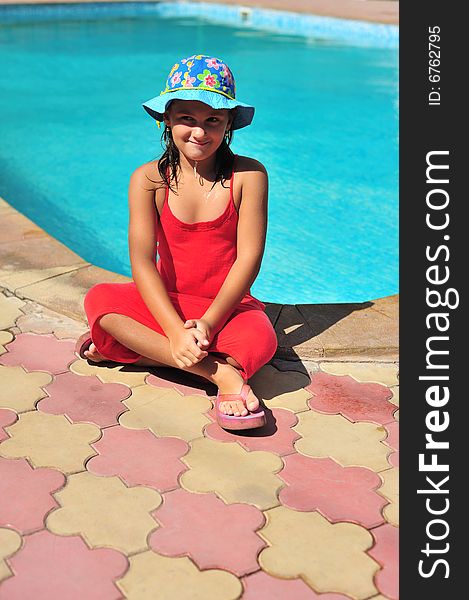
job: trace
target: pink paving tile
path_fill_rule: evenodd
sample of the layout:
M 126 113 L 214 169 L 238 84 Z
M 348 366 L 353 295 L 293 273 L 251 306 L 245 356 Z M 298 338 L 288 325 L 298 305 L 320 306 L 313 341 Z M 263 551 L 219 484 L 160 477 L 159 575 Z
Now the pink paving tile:
M 385 386 L 373 383 L 359 383 L 348 375 L 340 376 L 331 375 L 319 371 L 312 376 L 312 383 L 305 388 L 315 395 L 307 402 L 311 408 L 327 414 L 341 414 L 352 421 L 367 421 L 383 425 L 393 420 L 393 414 L 398 408 L 388 401 L 392 396 L 391 390 Z
M 207 426 L 205 430 L 206 437 L 217 440 L 231 442 L 236 441 L 248 451 L 266 450 L 281 455 L 291 453 L 295 450 L 293 445 L 295 441 L 301 437 L 298 433 L 291 428 L 298 423 L 298 419 L 296 415 L 288 410 L 275 408 L 271 410 L 265 409 L 267 422 L 266 426 L 259 429 L 241 431 L 237 433 L 233 432 L 229 432 L 221 428 L 216 422 Z M 214 422 L 216 419 L 216 414 L 214 408 L 207 414 Z
M 40 411 L 51 414 L 60 414 L 65 415 L 73 422 L 88 422 L 103 427 L 118 424 L 117 417 L 128 409 L 120 402 L 129 397 L 131 393 L 129 387 L 116 383 L 102 383 L 96 376 L 81 376 L 71 372 L 56 375 L 53 382 L 44 388 L 50 397 L 45 398 L 38 403 L 37 407 Z
M 103 430 L 103 435 L 101 439 L 91 445 L 100 453 L 87 462 L 87 470 L 97 475 L 119 475 L 129 486 L 142 485 L 153 487 L 160 491 L 167 491 L 178 486 L 178 477 L 188 467 L 179 459 L 188 452 L 190 446 L 184 441 L 175 437 L 158 438 L 149 430 L 132 430 L 119 426 Z
M 6 345 L 8 352 L 0 356 L 0 364 L 11 366 L 22 366 L 28 371 L 38 370 L 56 374 L 66 371 L 71 362 L 76 360 L 74 349 L 75 342 L 71 340 L 59 340 L 50 334 L 44 335 L 39 335 L 32 333 L 23 333 L 16 336 L 15 340 Z
M 202 381 L 198 384 L 195 380 L 192 385 L 190 377 L 179 373 L 173 369 L 159 368 L 156 370 L 167 375 L 168 378 L 160 377 L 153 373 L 146 378 L 146 383 L 161 388 L 175 389 L 183 395 L 200 395 L 207 397 L 208 393 L 205 391 L 210 389 L 210 384 L 206 381 Z M 216 394 L 216 388 L 212 386 L 215 394 Z
M 399 529 L 389 524 L 386 524 L 371 530 L 371 532 L 377 542 L 368 552 L 383 568 L 375 575 L 375 583 L 380 592 L 385 596 L 391 600 L 398 600 L 399 596 Z
M 242 582 L 245 590 L 241 600 L 285 600 L 289 599 L 293 600 L 351 600 L 348 596 L 336 593 L 329 593 L 319 594 L 315 592 L 306 584 L 300 579 L 294 579 L 288 580 L 275 578 L 262 571 L 243 577 Z
M 125 556 L 115 550 L 106 548 L 89 549 L 79 536 L 57 536 L 45 530 L 33 534 L 24 538 L 24 546 L 8 562 L 16 576 L 7 579 L 2 583 L 0 598 L 11 600 L 23 600 L 30 597 L 39 600 L 113 600 L 122 598 L 122 595 L 112 581 L 123 575 L 129 565 Z
M 152 549 L 159 553 L 169 556 L 188 555 L 200 569 L 210 569 L 214 568 L 227 570 L 239 576 L 258 570 L 257 556 L 266 543 L 256 534 L 256 530 L 262 527 L 265 521 L 263 513 L 253 506 L 245 504 L 233 504 L 227 505 L 214 494 L 195 494 L 181 489 L 165 494 L 163 504 L 151 514 L 162 526 L 151 534 L 149 542 Z
M 24 534 L 44 527 L 44 518 L 50 510 L 59 506 L 50 494 L 63 486 L 65 482 L 65 476 L 59 471 L 49 468 L 43 468 L 33 469 L 25 459 L 7 459 L 0 457 L 0 527 L 11 527 Z
M 297 454 L 283 457 L 286 466 L 277 475 L 289 485 L 280 490 L 279 499 L 284 505 L 297 510 L 306 511 L 318 510 L 332 522 L 343 521 L 350 521 L 368 527 L 374 527 L 384 522 L 381 511 L 388 501 L 374 491 L 383 484 L 377 474 L 370 470 L 362 467 L 344 467 L 329 458 L 312 458 Z
M 13 424 L 18 418 L 17 414 L 13 411 L 6 409 L 0 409 L 0 442 L 4 440 L 9 438 L 8 434 L 3 429 L 8 426 Z

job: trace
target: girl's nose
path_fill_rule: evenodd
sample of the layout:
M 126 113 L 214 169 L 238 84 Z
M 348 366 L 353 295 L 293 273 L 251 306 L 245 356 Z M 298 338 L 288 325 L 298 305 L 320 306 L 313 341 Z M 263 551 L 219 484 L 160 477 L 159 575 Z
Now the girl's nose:
M 193 136 L 196 138 L 202 138 L 205 136 L 205 132 L 206 133 L 204 128 L 200 126 L 195 126 L 193 129 Z

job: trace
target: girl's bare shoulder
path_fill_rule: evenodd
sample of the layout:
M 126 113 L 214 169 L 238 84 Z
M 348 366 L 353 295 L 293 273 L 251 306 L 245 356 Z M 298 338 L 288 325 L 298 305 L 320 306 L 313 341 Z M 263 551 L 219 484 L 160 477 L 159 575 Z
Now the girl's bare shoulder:
M 237 155 L 237 159 L 235 165 L 235 173 L 240 178 L 242 182 L 248 182 L 252 180 L 256 181 L 267 178 L 267 171 L 264 165 L 258 160 L 242 155 Z
M 143 164 L 135 169 L 131 178 L 137 180 L 141 187 L 142 187 L 148 191 L 156 191 L 164 187 L 164 183 L 158 170 L 158 160 L 154 160 Z

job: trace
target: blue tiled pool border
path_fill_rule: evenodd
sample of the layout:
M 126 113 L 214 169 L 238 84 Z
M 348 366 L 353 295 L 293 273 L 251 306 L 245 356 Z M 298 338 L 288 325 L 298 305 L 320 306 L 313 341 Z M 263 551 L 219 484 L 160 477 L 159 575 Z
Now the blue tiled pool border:
M 109 16 L 137 17 L 151 14 L 163 17 L 198 17 L 216 23 L 310 38 L 321 38 L 355 45 L 376 47 L 397 48 L 399 41 L 399 29 L 397 25 L 382 24 L 269 9 L 198 2 L 175 1 L 171 2 L 117 2 L 95 3 L 39 4 L 0 5 L 0 24 L 29 21 L 32 17 L 35 20 L 45 20 L 69 18 L 91 19 Z

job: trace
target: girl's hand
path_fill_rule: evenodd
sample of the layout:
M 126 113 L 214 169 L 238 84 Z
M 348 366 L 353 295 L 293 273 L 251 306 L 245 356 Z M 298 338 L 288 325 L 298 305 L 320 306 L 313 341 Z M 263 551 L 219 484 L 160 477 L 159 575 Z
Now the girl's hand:
M 198 319 L 189 319 L 184 323 L 184 327 L 188 329 L 195 328 L 199 331 L 204 335 L 202 342 L 197 342 L 197 345 L 202 348 L 207 348 L 210 344 L 211 339 L 212 335 L 212 328 L 208 322 L 202 318 Z
M 202 343 L 206 336 L 194 327 L 188 329 L 184 327 L 178 329 L 169 336 L 170 348 L 173 357 L 179 368 L 190 367 L 199 362 L 208 355 L 207 351 L 201 349 L 202 345 L 207 345 Z

